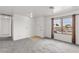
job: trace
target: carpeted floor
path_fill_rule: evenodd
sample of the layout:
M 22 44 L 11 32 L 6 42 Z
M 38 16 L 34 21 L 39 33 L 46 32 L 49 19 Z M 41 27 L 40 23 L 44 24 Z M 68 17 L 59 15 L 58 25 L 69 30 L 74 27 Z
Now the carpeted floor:
M 51 39 L 53 40 L 47 39 L 41 39 L 37 40 L 27 39 L 23 39 L 21 40 L 13 41 L 7 40 L 9 41 L 0 41 L 0 53 L 74 53 L 72 52 L 78 53 L 79 51 L 79 46 L 75 46 L 75 45 L 62 42 L 58 41 Z

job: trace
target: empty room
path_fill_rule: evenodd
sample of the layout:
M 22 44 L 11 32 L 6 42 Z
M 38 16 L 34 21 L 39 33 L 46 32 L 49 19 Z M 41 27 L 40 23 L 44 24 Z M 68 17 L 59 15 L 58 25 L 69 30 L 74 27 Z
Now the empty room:
M 79 29 L 78 31 L 79 27 L 79 6 L 0 6 L 0 53 L 79 53 Z

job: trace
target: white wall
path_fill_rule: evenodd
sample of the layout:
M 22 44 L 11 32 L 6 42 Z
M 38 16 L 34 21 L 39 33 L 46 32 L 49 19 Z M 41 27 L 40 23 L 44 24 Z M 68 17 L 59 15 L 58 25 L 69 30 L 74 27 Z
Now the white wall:
M 45 21 L 43 22 L 45 22 L 44 29 L 44 37 L 52 38 L 51 37 L 51 18 L 49 17 L 45 17 Z
M 33 35 L 41 36 L 42 37 L 46 37 L 50 38 L 51 36 L 51 18 L 49 17 L 43 16 L 38 17 L 34 18 L 35 22 L 35 32 L 34 30 L 35 34 Z
M 44 37 L 44 17 L 38 17 L 34 18 L 35 22 L 34 21 L 35 25 L 35 32 L 34 30 L 35 34 L 35 35 L 39 36 Z
M 79 15 L 77 15 L 76 18 L 76 43 L 79 44 Z
M 16 40 L 30 37 L 35 35 L 43 37 L 49 37 L 50 39 L 51 35 L 51 21 L 50 17 L 43 17 L 45 16 L 33 18 L 32 19 L 26 16 L 16 15 L 14 15 L 13 18 L 13 39 Z
M 13 39 L 16 40 L 30 37 L 32 34 L 32 28 L 31 30 L 32 26 L 32 21 L 31 23 L 32 19 L 26 16 L 16 15 L 14 15 L 13 18 Z

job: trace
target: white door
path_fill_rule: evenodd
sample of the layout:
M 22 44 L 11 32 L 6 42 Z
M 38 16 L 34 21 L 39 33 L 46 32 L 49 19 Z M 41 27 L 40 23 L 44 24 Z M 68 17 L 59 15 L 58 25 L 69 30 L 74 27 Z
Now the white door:
M 9 16 L 5 16 L 1 15 L 0 22 L 0 37 L 7 37 L 11 36 L 11 17 Z

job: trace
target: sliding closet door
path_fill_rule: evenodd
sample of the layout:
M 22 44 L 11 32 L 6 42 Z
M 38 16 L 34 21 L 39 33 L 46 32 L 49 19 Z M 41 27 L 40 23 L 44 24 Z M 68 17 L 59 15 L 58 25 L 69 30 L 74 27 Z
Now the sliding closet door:
M 11 17 L 9 16 L 1 15 L 0 18 L 0 37 L 10 37 L 11 35 Z

